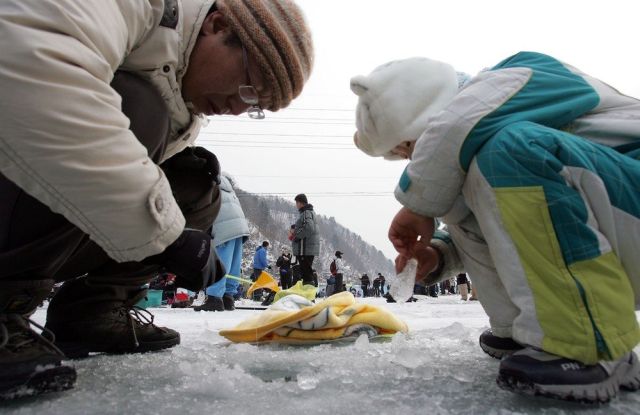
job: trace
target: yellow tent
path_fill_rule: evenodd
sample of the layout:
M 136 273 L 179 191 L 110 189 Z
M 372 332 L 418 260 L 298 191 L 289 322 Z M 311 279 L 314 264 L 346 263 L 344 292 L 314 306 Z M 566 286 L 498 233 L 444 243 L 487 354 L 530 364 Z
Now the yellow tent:
M 247 291 L 247 297 L 251 298 L 250 297 L 254 290 L 267 288 L 277 293 L 280 289 L 277 282 L 271 275 L 264 271 L 262 272 L 253 284 L 251 285 Z

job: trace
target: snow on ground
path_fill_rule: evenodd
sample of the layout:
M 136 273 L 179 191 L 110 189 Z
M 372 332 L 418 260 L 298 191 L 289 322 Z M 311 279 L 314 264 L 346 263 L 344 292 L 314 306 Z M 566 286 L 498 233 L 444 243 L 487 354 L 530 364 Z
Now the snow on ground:
M 448 295 L 437 298 L 421 297 L 414 303 L 387 304 L 381 297 L 360 300 L 386 307 L 407 322 L 411 331 L 408 336 L 398 335 L 387 343 L 370 343 L 363 338 L 353 344 L 306 347 L 230 344 L 217 333 L 221 329 L 231 327 L 258 311 L 238 310 L 231 312 L 195 312 L 189 309 L 152 308 L 157 323 L 179 330 L 182 337 L 181 345 L 169 350 L 141 355 L 97 356 L 71 362 L 79 372 L 76 387 L 70 391 L 2 405 L 0 413 L 15 414 L 281 414 L 486 414 L 490 415 L 527 414 L 640 414 L 640 393 L 623 392 L 607 406 L 588 406 L 538 398 L 523 397 L 499 389 L 495 382 L 499 362 L 484 354 L 478 346 L 478 337 L 488 326 L 488 319 L 478 302 L 462 302 L 458 296 Z M 37 322 L 44 323 L 46 310 L 41 309 L 33 316 Z

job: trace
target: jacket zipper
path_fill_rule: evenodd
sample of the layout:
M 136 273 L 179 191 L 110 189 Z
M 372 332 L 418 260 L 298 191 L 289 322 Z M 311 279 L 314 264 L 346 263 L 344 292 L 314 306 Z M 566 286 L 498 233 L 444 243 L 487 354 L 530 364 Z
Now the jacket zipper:
M 595 335 L 596 345 L 598 352 L 603 353 L 611 360 L 611 354 L 609 350 L 605 340 L 595 323 L 586 298 L 586 294 L 584 289 L 582 285 L 576 278 L 572 276 L 578 288 L 581 298 L 586 309 Z

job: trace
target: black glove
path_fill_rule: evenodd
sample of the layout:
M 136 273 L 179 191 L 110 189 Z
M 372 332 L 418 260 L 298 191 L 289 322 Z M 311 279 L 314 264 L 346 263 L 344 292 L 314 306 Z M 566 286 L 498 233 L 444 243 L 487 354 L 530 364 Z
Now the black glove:
M 202 147 L 189 147 L 162 163 L 161 167 L 170 183 L 173 195 L 183 214 L 188 228 L 204 230 L 211 227 L 219 211 L 221 203 L 221 197 L 218 185 L 219 179 L 220 166 L 215 155 Z
M 193 147 L 193 154 L 201 160 L 205 160 L 204 164 L 205 170 L 207 170 L 213 179 L 217 184 L 220 184 L 220 180 L 219 175 L 221 170 L 219 162 L 216 156 L 212 153 L 206 149 L 202 147 Z
M 214 154 L 202 147 L 187 147 L 187 148 L 165 161 L 161 166 L 167 175 L 171 175 L 166 172 L 174 170 L 180 172 L 187 171 L 203 173 L 209 176 L 211 180 L 218 184 L 220 183 L 219 175 L 220 173 L 220 165 L 218 159 Z M 188 174 L 192 176 L 193 172 Z
M 211 237 L 208 233 L 191 229 L 185 229 L 175 242 L 167 247 L 163 253 L 147 258 L 144 262 L 160 264 L 176 275 L 175 285 L 196 292 L 211 285 L 222 278 L 227 272 L 218 258 L 214 248 L 211 244 Z

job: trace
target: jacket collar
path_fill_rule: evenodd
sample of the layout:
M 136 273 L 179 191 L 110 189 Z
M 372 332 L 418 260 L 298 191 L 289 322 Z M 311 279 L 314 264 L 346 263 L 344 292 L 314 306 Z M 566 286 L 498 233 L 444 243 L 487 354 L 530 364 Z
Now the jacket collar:
M 311 204 L 306 204 L 306 205 L 300 208 L 299 211 L 301 213 L 307 210 L 312 210 L 313 212 L 313 205 Z
M 181 42 L 182 42 L 181 48 L 182 52 L 178 66 L 180 69 L 178 75 L 178 81 L 181 85 L 183 75 L 185 74 L 188 66 L 188 59 L 194 47 L 203 22 L 206 17 L 209 10 L 215 2 L 215 0 L 185 0 L 181 1 L 183 18 Z

